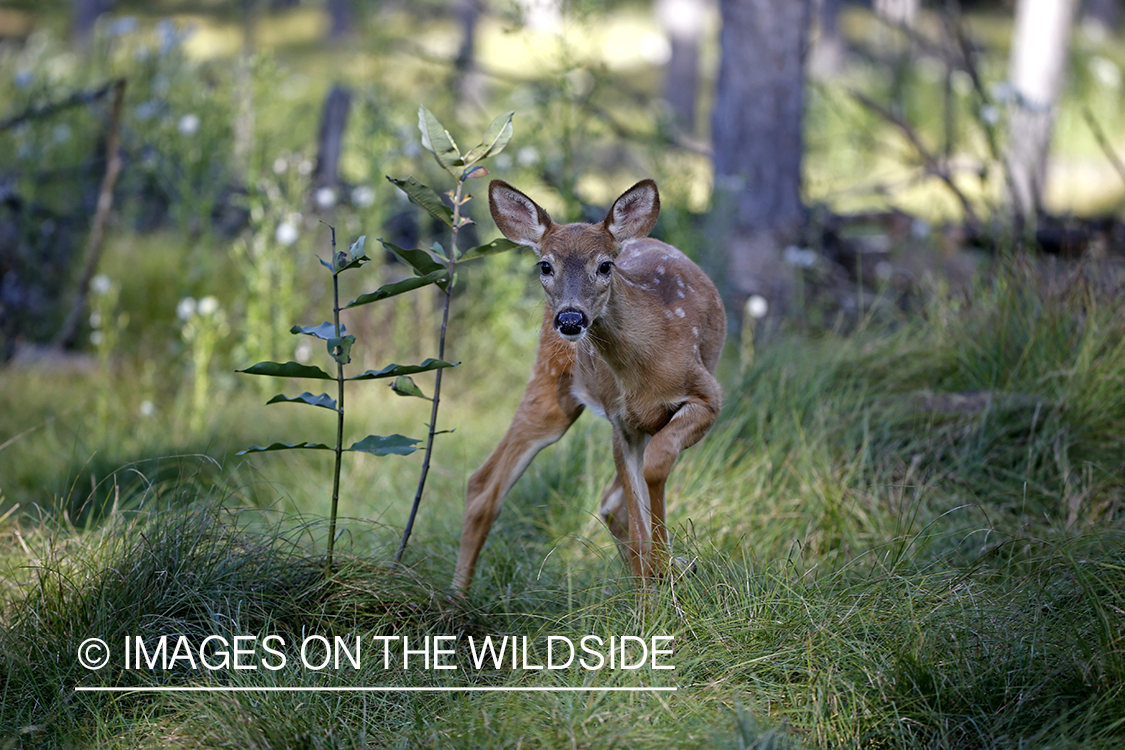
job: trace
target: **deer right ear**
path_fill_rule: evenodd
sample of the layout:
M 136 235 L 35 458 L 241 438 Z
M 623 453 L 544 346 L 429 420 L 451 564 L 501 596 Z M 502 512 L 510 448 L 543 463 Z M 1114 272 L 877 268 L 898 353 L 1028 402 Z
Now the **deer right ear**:
M 502 180 L 492 180 L 489 187 L 490 211 L 493 219 L 502 234 L 510 240 L 519 244 L 529 246 L 537 252 L 541 239 L 553 222 L 547 213 L 530 198 Z

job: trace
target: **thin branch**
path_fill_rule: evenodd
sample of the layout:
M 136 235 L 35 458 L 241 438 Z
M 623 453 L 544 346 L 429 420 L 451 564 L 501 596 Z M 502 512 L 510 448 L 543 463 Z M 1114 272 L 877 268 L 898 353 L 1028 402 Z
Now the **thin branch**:
M 125 79 L 118 79 L 112 83 L 114 95 L 107 132 L 106 155 L 107 159 L 106 170 L 99 191 L 96 209 L 88 236 L 85 251 L 85 265 L 79 281 L 76 297 L 68 315 L 52 343 L 58 348 L 62 348 L 72 344 L 85 308 L 91 282 L 97 270 L 102 252 L 105 232 L 113 202 L 114 188 L 122 167 L 122 159 L 120 153 L 120 126 L 126 83 Z
M 981 226 L 980 220 L 970 201 L 954 182 L 947 167 L 927 148 L 914 128 L 898 115 L 858 91 L 851 90 L 851 94 L 859 103 L 872 111 L 897 128 L 908 140 L 922 159 L 928 172 L 942 181 L 960 202 L 967 221 L 974 230 L 979 230 Z
M 1089 107 L 1083 107 L 1083 116 L 1090 128 L 1099 146 L 1119 176 L 1125 181 L 1125 165 L 1110 143 L 1104 131 L 1093 115 Z
M 411 509 L 394 561 L 396 565 L 400 562 L 408 543 L 423 494 L 430 466 L 434 442 L 437 431 L 437 421 L 444 368 L 438 368 L 435 373 L 434 393 L 431 406 L 431 414 L 423 463 L 418 485 Z M 462 224 L 461 211 L 465 175 L 458 179 L 456 190 L 452 200 L 453 205 L 452 238 L 449 254 L 448 278 L 444 291 L 445 296 L 439 340 L 438 359 L 444 361 L 447 330 L 458 247 L 458 231 Z
M 326 576 L 331 575 L 336 531 L 343 447 L 345 383 L 343 369 L 343 364 L 334 351 L 337 368 L 338 397 L 336 406 L 337 416 L 337 426 L 333 480 L 333 489 L 330 513 L 330 521 L 326 565 Z M 329 225 L 331 230 L 332 253 L 331 258 L 333 269 L 333 306 L 335 333 L 337 339 L 341 338 L 339 284 L 339 272 L 336 251 L 336 228 Z
M 97 88 L 75 92 L 63 99 L 53 102 L 31 107 L 18 114 L 11 116 L 0 121 L 0 131 L 11 129 L 28 121 L 48 117 L 58 112 L 72 107 L 86 105 L 103 98 L 112 90 L 119 86 L 124 86 L 124 79 L 117 79 L 106 83 Z

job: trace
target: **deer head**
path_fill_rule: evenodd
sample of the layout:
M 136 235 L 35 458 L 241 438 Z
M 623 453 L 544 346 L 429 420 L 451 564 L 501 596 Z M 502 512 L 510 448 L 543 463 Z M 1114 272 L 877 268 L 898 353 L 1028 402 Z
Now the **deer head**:
M 614 203 L 604 220 L 597 224 L 576 223 L 561 225 L 554 223 L 546 211 L 523 193 L 500 180 L 493 180 L 489 187 L 491 215 L 503 235 L 514 242 L 530 246 L 539 257 L 540 277 L 558 334 L 571 341 L 578 341 L 585 335 L 590 325 L 602 315 L 612 295 L 615 274 L 614 263 L 625 242 L 645 237 L 655 225 L 660 208 L 659 194 L 655 182 L 648 180 L 641 181 L 621 195 Z

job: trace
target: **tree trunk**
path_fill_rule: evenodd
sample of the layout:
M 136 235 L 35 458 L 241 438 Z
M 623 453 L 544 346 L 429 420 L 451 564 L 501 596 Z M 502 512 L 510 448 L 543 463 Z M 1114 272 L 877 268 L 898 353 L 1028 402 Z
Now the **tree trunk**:
M 1018 226 L 1033 230 L 1036 216 L 1041 210 L 1046 170 L 1055 106 L 1063 80 L 1077 0 L 1018 0 L 1010 64 L 1010 78 L 1014 91 L 1009 123 L 1007 163 L 1011 207 Z
M 839 18 L 844 0 L 814 0 L 816 26 L 815 43 L 810 51 L 809 67 L 812 76 L 828 78 L 839 73 L 846 60 L 847 42 L 839 27 Z
M 670 107 L 676 126 L 688 134 L 694 134 L 696 126 L 696 105 L 698 98 L 699 54 L 708 4 L 707 0 L 656 0 L 656 15 L 670 43 L 670 57 L 665 69 L 664 96 Z
M 909 28 L 914 28 L 919 8 L 919 0 L 875 0 L 874 5 L 875 12 L 889 24 L 893 26 L 903 26 Z
M 801 198 L 802 129 L 804 70 L 810 12 L 810 0 L 722 0 L 721 57 L 712 122 L 713 155 L 715 179 L 711 224 L 713 246 L 725 249 L 725 267 L 717 270 L 725 281 L 724 294 L 732 308 L 739 311 L 752 298 L 755 317 L 784 312 L 792 279 L 781 260 L 781 249 L 795 237 L 806 213 Z
M 339 163 L 351 102 L 351 92 L 339 84 L 335 84 L 326 98 L 322 113 L 318 138 L 318 156 L 314 176 L 314 181 L 317 187 L 337 187 L 339 183 Z
M 1114 33 L 1120 25 L 1122 8 L 1120 0 L 1086 0 L 1084 7 L 1084 22 L 1106 35 Z
M 348 35 L 351 31 L 353 23 L 353 10 L 351 0 L 328 0 L 327 7 L 330 19 L 330 25 L 329 34 L 331 39 L 338 40 Z
M 462 37 L 457 56 L 454 62 L 455 79 L 454 88 L 461 104 L 477 107 L 482 105 L 484 97 L 484 80 L 476 65 L 475 50 L 477 28 L 482 8 L 482 0 L 456 0 L 457 16 L 462 28 Z
M 85 46 L 91 35 L 98 18 L 109 9 L 110 4 L 109 0 L 72 0 L 73 11 L 72 18 L 72 39 L 81 46 Z
M 233 125 L 233 151 L 232 156 L 234 179 L 241 184 L 251 184 L 251 159 L 255 127 L 254 91 L 252 66 L 254 52 L 256 45 L 256 30 L 259 0 L 241 0 L 242 44 L 235 70 L 235 119 Z

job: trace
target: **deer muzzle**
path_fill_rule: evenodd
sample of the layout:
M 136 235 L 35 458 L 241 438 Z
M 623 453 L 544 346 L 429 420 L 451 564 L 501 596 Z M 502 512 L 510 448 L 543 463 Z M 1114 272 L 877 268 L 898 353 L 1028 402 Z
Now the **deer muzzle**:
M 556 329 L 566 340 L 577 341 L 582 337 L 589 325 L 588 318 L 584 312 L 574 309 L 564 309 L 556 315 L 554 323 Z

